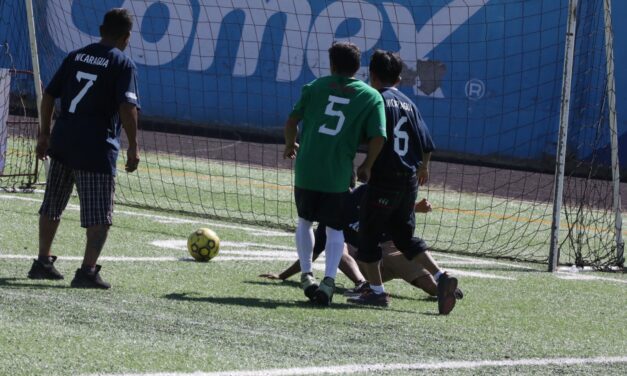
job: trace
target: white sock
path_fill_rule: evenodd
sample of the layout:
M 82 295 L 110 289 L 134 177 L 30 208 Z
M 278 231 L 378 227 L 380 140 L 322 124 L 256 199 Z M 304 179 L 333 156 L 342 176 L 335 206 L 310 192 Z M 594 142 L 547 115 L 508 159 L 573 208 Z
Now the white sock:
M 325 252 L 326 252 L 325 276 L 330 277 L 334 279 L 336 278 L 337 270 L 342 257 L 344 246 L 344 237 L 343 232 L 330 228 L 328 225 L 326 228 L 326 234 L 327 236 Z
M 371 283 L 370 288 L 377 294 L 381 294 L 385 293 L 385 290 L 383 285 L 372 285 Z
M 436 282 L 438 281 L 440 277 L 443 273 L 440 269 L 434 276 L 434 278 Z
M 302 273 L 312 273 L 312 260 L 314 241 L 313 224 L 311 222 L 299 217 L 298 219 L 298 223 L 295 234 L 296 246 Z

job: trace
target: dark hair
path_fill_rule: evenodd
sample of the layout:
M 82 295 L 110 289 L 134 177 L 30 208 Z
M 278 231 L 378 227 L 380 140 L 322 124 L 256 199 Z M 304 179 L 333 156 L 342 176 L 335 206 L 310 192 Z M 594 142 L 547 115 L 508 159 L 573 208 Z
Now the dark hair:
M 399 55 L 391 52 L 390 51 L 376 50 L 371 57 L 369 68 L 383 84 L 394 85 L 400 77 L 403 67 L 403 63 Z
M 133 23 L 131 15 L 127 9 L 121 8 L 113 8 L 105 14 L 102 25 L 100 26 L 101 34 L 110 38 L 116 40 L 130 33 L 132 29 Z
M 336 73 L 340 75 L 352 77 L 358 70 L 361 64 L 361 53 L 359 49 L 355 44 L 348 42 L 334 42 L 329 49 L 329 57 L 331 65 L 334 67 Z

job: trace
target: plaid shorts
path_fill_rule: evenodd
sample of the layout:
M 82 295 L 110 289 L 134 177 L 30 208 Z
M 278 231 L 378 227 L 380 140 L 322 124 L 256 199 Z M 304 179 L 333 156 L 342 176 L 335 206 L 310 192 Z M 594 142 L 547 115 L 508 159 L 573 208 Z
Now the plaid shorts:
M 43 202 L 39 211 L 39 215 L 44 215 L 53 220 L 60 220 L 62 213 L 66 207 L 75 183 L 80 202 L 80 215 L 81 227 L 87 228 L 96 225 L 111 225 L 112 221 L 115 181 L 113 175 L 72 169 L 51 158 Z

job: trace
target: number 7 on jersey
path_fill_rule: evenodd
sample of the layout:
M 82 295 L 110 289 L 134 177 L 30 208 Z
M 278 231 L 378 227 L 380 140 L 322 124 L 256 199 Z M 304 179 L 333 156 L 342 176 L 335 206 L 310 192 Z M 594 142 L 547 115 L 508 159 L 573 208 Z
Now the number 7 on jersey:
M 86 79 L 87 81 L 85 85 L 72 100 L 68 112 L 75 113 L 77 104 L 79 103 L 86 94 L 88 90 L 92 87 L 97 78 L 97 75 L 86 73 L 81 71 L 77 71 L 76 78 L 79 83 L 82 79 Z

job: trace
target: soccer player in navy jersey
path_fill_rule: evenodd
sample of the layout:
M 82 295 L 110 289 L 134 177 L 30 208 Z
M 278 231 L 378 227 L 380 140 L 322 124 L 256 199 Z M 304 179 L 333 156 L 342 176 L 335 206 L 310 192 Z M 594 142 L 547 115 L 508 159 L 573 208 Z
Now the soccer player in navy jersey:
M 378 50 L 373 53 L 370 64 L 370 84 L 380 91 L 384 101 L 388 139 L 373 165 L 368 182 L 368 188 L 361 204 L 357 260 L 361 262 L 370 286 L 362 295 L 348 300 L 352 303 L 385 306 L 389 305 L 389 295 L 385 292 L 381 276 L 380 263 L 382 252 L 380 245 L 381 237 L 385 233 L 391 237 L 397 249 L 401 251 L 407 259 L 425 267 L 434 277 L 437 282 L 438 309 L 441 314 L 448 314 L 454 307 L 456 300 L 457 279 L 449 276 L 441 270 L 427 251 L 427 245 L 423 240 L 414 236 L 415 226 L 414 206 L 417 196 L 418 186 L 426 183 L 429 177 L 428 165 L 431 153 L 435 147 L 427 127 L 415 104 L 395 87 L 400 82 L 403 63 L 398 55 L 390 52 Z
M 61 217 L 75 185 L 79 196 L 81 226 L 86 229 L 87 239 L 82 267 L 77 270 L 71 283 L 71 287 L 109 289 L 110 285 L 101 278 L 97 261 L 105 243 L 112 220 L 116 167 L 116 163 L 120 147 L 120 134 L 123 126 L 128 140 L 126 172 L 136 171 L 139 161 L 139 151 L 136 136 L 137 131 L 139 103 L 135 63 L 122 52 L 129 44 L 133 22 L 127 9 L 115 8 L 107 12 L 100 27 L 101 41 L 72 52 L 66 57 L 46 88 L 41 103 L 41 126 L 36 149 L 37 157 L 43 160 L 50 156 L 50 165 L 44 197 L 39 213 L 39 255 L 28 274 L 30 279 L 63 279 L 63 275 L 54 266 L 57 257 L 52 255 L 51 248 Z M 51 124 L 56 98 L 60 98 L 60 112 L 51 132 Z

